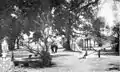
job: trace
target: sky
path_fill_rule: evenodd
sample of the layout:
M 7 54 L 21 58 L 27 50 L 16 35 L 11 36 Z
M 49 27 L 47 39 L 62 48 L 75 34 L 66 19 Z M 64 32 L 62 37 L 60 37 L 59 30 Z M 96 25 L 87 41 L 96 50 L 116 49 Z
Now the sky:
M 108 26 L 112 27 L 114 26 L 114 21 L 120 22 L 120 2 L 118 3 L 116 2 L 115 4 L 113 0 L 100 0 L 102 1 L 100 7 L 98 14 L 98 17 L 100 17 L 100 16 L 105 18 L 106 23 L 105 21 L 106 25 L 110 25 Z M 114 6 L 115 9 L 113 9 Z
M 114 13 L 112 9 L 113 4 L 113 0 L 102 0 L 98 14 L 98 17 L 100 17 L 100 16 L 105 18 L 105 24 L 109 26 L 110 27 L 112 27 L 114 24 L 115 16 L 114 18 Z
M 98 17 L 104 17 L 105 21 L 105 25 L 109 26 L 110 28 L 110 30 L 104 33 L 106 33 L 110 35 L 112 34 L 112 28 L 114 27 L 115 23 L 116 22 L 120 22 L 120 3 L 114 3 L 114 1 L 112 0 L 101 0 L 100 8 L 98 13 Z M 114 10 L 114 8 L 115 8 L 115 9 Z

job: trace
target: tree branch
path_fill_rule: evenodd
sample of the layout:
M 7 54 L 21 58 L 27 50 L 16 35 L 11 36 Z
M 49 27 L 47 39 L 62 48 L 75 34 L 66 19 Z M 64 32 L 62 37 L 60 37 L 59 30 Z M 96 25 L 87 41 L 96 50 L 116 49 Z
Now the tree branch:
M 95 0 L 95 1 L 88 3 L 85 5 L 81 7 L 79 6 L 84 3 L 84 1 L 81 3 L 82 2 L 78 3 L 79 4 L 75 7 L 70 9 L 69 11 L 75 11 L 77 16 L 78 13 L 80 13 L 81 10 L 83 10 L 89 7 L 90 5 L 97 4 L 99 0 Z M 78 16 L 79 17 L 80 14 Z M 80 8 L 79 9 L 79 7 L 80 7 Z

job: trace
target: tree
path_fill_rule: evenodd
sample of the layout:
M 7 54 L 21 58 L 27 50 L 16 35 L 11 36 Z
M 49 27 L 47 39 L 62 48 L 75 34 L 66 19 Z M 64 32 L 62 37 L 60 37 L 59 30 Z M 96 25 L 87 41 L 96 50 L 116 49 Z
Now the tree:
M 72 0 L 69 2 L 65 2 L 67 1 L 62 2 L 57 6 L 55 7 L 54 12 L 54 19 L 55 29 L 57 29 L 60 33 L 65 34 L 65 36 L 67 39 L 66 44 L 65 46 L 66 50 L 71 50 L 70 47 L 70 36 L 72 36 L 73 32 L 73 28 L 78 29 L 79 24 L 81 24 L 81 19 L 78 17 L 83 16 L 84 19 L 88 19 L 88 20 L 93 18 L 94 16 L 94 15 L 93 11 L 92 11 L 94 7 L 98 5 L 99 0 L 92 1 L 82 0 L 78 1 L 80 0 Z
M 66 38 L 67 38 L 66 47 L 67 50 L 71 50 L 70 47 L 70 37 L 72 34 L 72 30 L 73 26 L 75 28 L 78 23 L 78 26 L 80 21 L 79 18 L 81 16 L 82 16 L 86 19 L 92 19 L 90 18 L 94 17 L 94 12 L 93 14 L 94 6 L 95 8 L 98 4 L 99 0 L 91 1 L 93 0 L 72 0 L 68 2 L 65 0 L 7 0 L 3 1 L 0 8 L 1 10 L 1 15 L 3 14 L 7 18 L 8 15 L 9 17 L 12 13 L 17 14 L 18 18 L 17 17 L 15 21 L 12 17 L 10 21 L 11 21 L 15 24 L 7 27 L 12 27 L 7 29 L 12 29 L 9 37 L 11 42 L 9 42 L 10 49 L 15 47 L 12 46 L 15 44 L 15 41 L 21 32 L 23 32 L 29 34 L 29 31 L 34 30 L 35 25 L 34 18 L 36 19 L 37 15 L 38 17 L 38 12 L 44 13 L 45 14 L 49 14 L 53 16 L 54 18 L 54 24 L 51 26 L 54 26 L 60 33 L 65 34 Z M 16 34 L 14 31 L 16 31 L 18 24 L 15 22 L 19 20 L 19 16 L 20 18 L 20 22 L 23 22 L 20 25 L 23 24 Z M 52 10 L 54 11 L 53 13 L 51 12 Z M 19 11 L 19 12 L 17 11 L 18 9 Z
M 115 51 L 118 55 L 119 53 L 119 35 L 120 37 L 119 26 L 120 26 L 118 22 L 112 29 L 113 33 L 112 35 L 116 38 L 112 41 L 112 44 L 116 44 L 115 43 L 117 44 L 114 46 L 113 45 L 113 49 L 115 49 Z
M 14 50 L 15 43 L 16 39 L 18 39 L 21 32 L 29 34 L 29 31 L 32 30 L 32 26 L 33 24 L 31 23 L 34 23 L 30 20 L 32 20 L 34 16 L 36 16 L 37 11 L 40 7 L 40 3 L 44 3 L 39 1 L 41 0 L 4 0 L 4 1 L 2 0 L 1 3 L 2 3 L 0 8 L 1 10 L 1 11 L 0 15 L 2 24 L 1 29 L 2 32 L 1 37 L 2 39 L 4 36 L 8 36 L 9 38 L 8 42 L 9 46 L 9 50 Z
M 120 24 L 119 15 L 119 7 L 120 1 L 118 0 L 114 0 L 113 10 L 115 11 L 114 15 L 115 17 L 115 21 L 114 19 L 115 23 L 115 26 L 113 28 L 113 35 L 116 34 L 118 36 L 116 36 L 114 41 L 113 42 L 113 43 L 117 43 L 117 45 L 115 47 L 116 52 L 120 55 L 120 45 L 119 47 L 120 43 L 120 27 L 119 22 Z
M 92 25 L 93 29 L 92 32 L 92 36 L 94 36 L 94 37 L 97 42 L 99 46 L 102 46 L 102 41 L 103 37 L 101 33 L 101 28 L 103 28 L 105 24 L 104 20 L 105 19 L 101 17 L 99 18 L 98 18 L 94 20 Z
M 8 40 L 9 50 L 14 50 L 15 46 L 15 42 L 18 37 L 20 36 L 21 32 L 23 29 L 23 21 L 20 10 L 14 7 L 10 9 L 13 9 L 13 11 L 9 11 L 8 9 L 9 13 L 9 14 L 5 11 L 7 10 L 3 11 L 5 10 L 2 11 L 7 13 L 2 13 L 4 14 L 0 15 L 1 19 L 1 30 L 2 32 L 1 37 L 4 38 L 4 36 L 8 36 Z
M 48 51 L 48 41 L 47 41 L 50 36 L 51 38 L 52 34 L 48 33 L 50 32 L 50 28 L 52 27 L 52 17 L 50 13 L 51 12 L 46 12 L 45 14 L 44 12 L 42 13 L 40 15 L 40 12 L 34 21 L 36 23 L 35 27 L 36 25 L 34 36 L 35 41 L 39 40 L 39 39 L 44 42 L 45 46 L 45 50 Z

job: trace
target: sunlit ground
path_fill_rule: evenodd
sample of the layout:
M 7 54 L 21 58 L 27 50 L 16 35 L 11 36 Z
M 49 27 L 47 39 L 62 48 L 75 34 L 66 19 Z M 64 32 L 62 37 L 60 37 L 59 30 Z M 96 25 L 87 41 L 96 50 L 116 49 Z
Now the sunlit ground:
M 105 54 L 101 55 L 101 58 L 98 58 L 97 53 L 94 53 L 86 57 L 86 59 L 84 59 L 82 58 L 85 52 L 83 51 L 82 53 L 76 52 L 71 52 L 62 50 L 64 49 L 59 49 L 58 53 L 52 54 L 51 54 L 53 58 L 54 65 L 50 67 L 39 68 L 35 68 L 27 67 L 28 68 L 23 67 L 19 68 L 20 67 L 16 67 L 15 66 L 14 71 L 18 72 L 16 71 L 20 72 L 18 71 L 25 72 L 23 71 L 28 72 L 106 72 L 104 71 L 109 72 L 119 72 L 120 70 L 120 56 L 111 55 L 107 55 Z M 16 57 L 20 57 L 29 55 L 29 53 L 24 51 L 25 52 L 21 51 L 22 55 L 20 56 L 16 56 L 19 55 L 18 52 L 15 52 Z M 88 54 L 92 53 L 92 51 L 88 51 Z M 8 59 L 6 63 L 8 63 L 11 61 L 9 60 Z M 1 57 L 0 59 L 1 60 Z M 3 61 L 0 61 L 1 62 Z M 0 63 L 1 64 L 3 63 Z M 1 65 L 0 67 L 1 68 Z M 3 69 L 0 69 L 1 70 Z

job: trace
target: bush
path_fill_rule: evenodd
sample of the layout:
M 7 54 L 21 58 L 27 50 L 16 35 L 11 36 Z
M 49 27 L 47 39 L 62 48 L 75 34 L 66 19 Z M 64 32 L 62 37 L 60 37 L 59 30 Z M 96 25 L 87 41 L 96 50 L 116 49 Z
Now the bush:
M 50 53 L 45 51 L 41 51 L 41 58 L 43 62 L 42 61 L 43 66 L 50 66 L 51 64 L 52 57 L 51 57 Z

